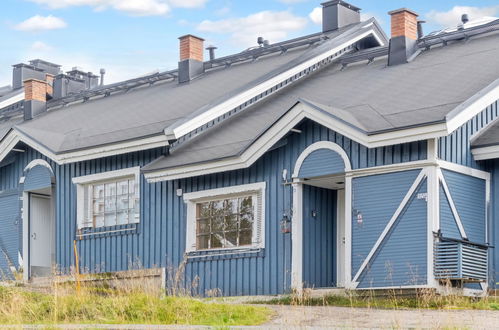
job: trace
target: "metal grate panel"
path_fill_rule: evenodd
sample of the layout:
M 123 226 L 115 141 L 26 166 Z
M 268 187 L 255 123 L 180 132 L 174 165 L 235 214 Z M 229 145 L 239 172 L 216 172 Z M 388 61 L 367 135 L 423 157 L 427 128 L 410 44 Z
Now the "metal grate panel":
M 435 278 L 439 279 L 460 280 L 466 282 L 478 282 L 487 280 L 488 259 L 488 247 L 471 243 L 454 240 L 443 240 L 436 243 L 434 251 L 435 257 L 434 261 L 435 263 L 434 268 Z

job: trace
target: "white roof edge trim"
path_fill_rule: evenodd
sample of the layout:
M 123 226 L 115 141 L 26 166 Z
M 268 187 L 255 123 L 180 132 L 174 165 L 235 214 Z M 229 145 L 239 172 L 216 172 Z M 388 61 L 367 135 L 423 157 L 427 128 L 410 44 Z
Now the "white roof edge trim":
M 179 138 L 215 119 L 250 99 L 286 80 L 303 70 L 315 64 L 336 53 L 340 50 L 370 35 L 374 36 L 381 46 L 385 45 L 383 36 L 379 36 L 371 23 L 368 30 L 361 34 L 343 43 L 338 46 L 323 53 L 307 61 L 264 82 L 253 88 L 247 90 L 215 106 L 173 129 L 173 132 L 176 138 Z M 170 133 L 170 128 L 165 128 L 165 134 Z M 366 25 L 361 28 L 365 29 Z
M 25 95 L 23 91 L 18 94 L 13 96 L 12 97 L 1 102 L 0 103 L 0 109 L 2 109 L 6 107 L 16 103 L 25 99 Z
M 479 147 L 477 148 L 471 149 L 471 152 L 475 160 L 486 160 L 499 158 L 499 144 L 494 146 Z
M 44 146 L 19 131 L 14 129 L 8 134 L 0 144 L 0 162 L 4 160 L 5 158 L 15 146 L 19 142 L 23 142 L 32 148 L 36 150 L 54 161 L 59 165 L 95 159 L 117 155 L 160 147 L 169 146 L 168 139 L 162 134 L 156 136 L 124 142 L 103 146 L 66 153 L 56 154 Z
M 446 117 L 447 122 L 448 134 L 450 134 L 458 128 L 465 124 L 469 120 L 499 99 L 499 79 L 497 79 L 461 104 L 448 113 Z
M 306 118 L 310 119 L 347 137 L 370 148 L 416 141 L 439 137 L 447 135 L 446 125 L 444 123 L 379 134 L 370 136 L 355 129 L 341 121 L 309 105 L 302 103 L 297 103 L 293 108 L 261 136 L 246 150 L 240 156 L 209 162 L 183 166 L 146 173 L 145 176 L 148 182 L 155 182 L 178 179 L 240 169 L 249 167 L 255 162 L 287 133 L 302 120 Z

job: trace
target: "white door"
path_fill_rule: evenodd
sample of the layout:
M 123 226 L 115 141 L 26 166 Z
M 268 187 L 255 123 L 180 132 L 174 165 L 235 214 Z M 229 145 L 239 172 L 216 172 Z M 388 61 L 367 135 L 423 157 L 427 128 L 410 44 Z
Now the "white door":
M 30 206 L 30 262 L 31 274 L 33 277 L 50 276 L 52 266 L 53 224 L 51 212 L 51 198 L 49 197 L 37 195 L 31 195 Z
M 345 287 L 345 190 L 338 190 L 337 193 L 337 287 Z

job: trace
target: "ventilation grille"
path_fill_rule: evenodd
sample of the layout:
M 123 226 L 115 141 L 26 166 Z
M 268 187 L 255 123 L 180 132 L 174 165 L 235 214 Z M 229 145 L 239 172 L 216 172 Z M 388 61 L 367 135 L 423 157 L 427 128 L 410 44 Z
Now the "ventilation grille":
M 446 240 L 435 243 L 435 266 L 434 268 L 435 278 L 439 280 L 460 280 L 464 282 L 479 282 L 487 280 L 488 258 L 488 247 L 459 241 Z

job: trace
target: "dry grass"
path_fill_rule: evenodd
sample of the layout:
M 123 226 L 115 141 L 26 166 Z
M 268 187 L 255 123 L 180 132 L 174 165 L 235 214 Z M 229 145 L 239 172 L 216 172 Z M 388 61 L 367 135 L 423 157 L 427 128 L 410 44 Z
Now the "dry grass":
M 424 289 L 417 290 L 412 294 L 408 295 L 399 290 L 392 290 L 384 291 L 382 295 L 373 290 L 367 290 L 362 292 L 352 291 L 347 291 L 346 296 L 330 295 L 319 298 L 314 298 L 310 297 L 310 290 L 306 289 L 300 294 L 295 293 L 285 297 L 267 301 L 255 301 L 255 303 L 304 306 L 326 306 L 349 307 L 390 309 L 468 309 L 491 310 L 499 310 L 499 297 L 485 297 L 481 298 L 473 297 L 466 297 L 455 294 L 439 295 L 434 290 Z
M 108 285 L 108 280 L 97 284 L 84 281 L 79 289 L 74 282 L 62 284 L 54 282 L 49 290 L 37 291 L 21 287 L 0 287 L 0 324 L 20 325 L 25 324 L 170 324 L 224 326 L 245 325 L 257 325 L 267 321 L 271 313 L 267 308 L 251 306 L 208 303 L 188 297 L 166 296 L 157 290 L 129 283 L 125 286 L 117 287 Z

